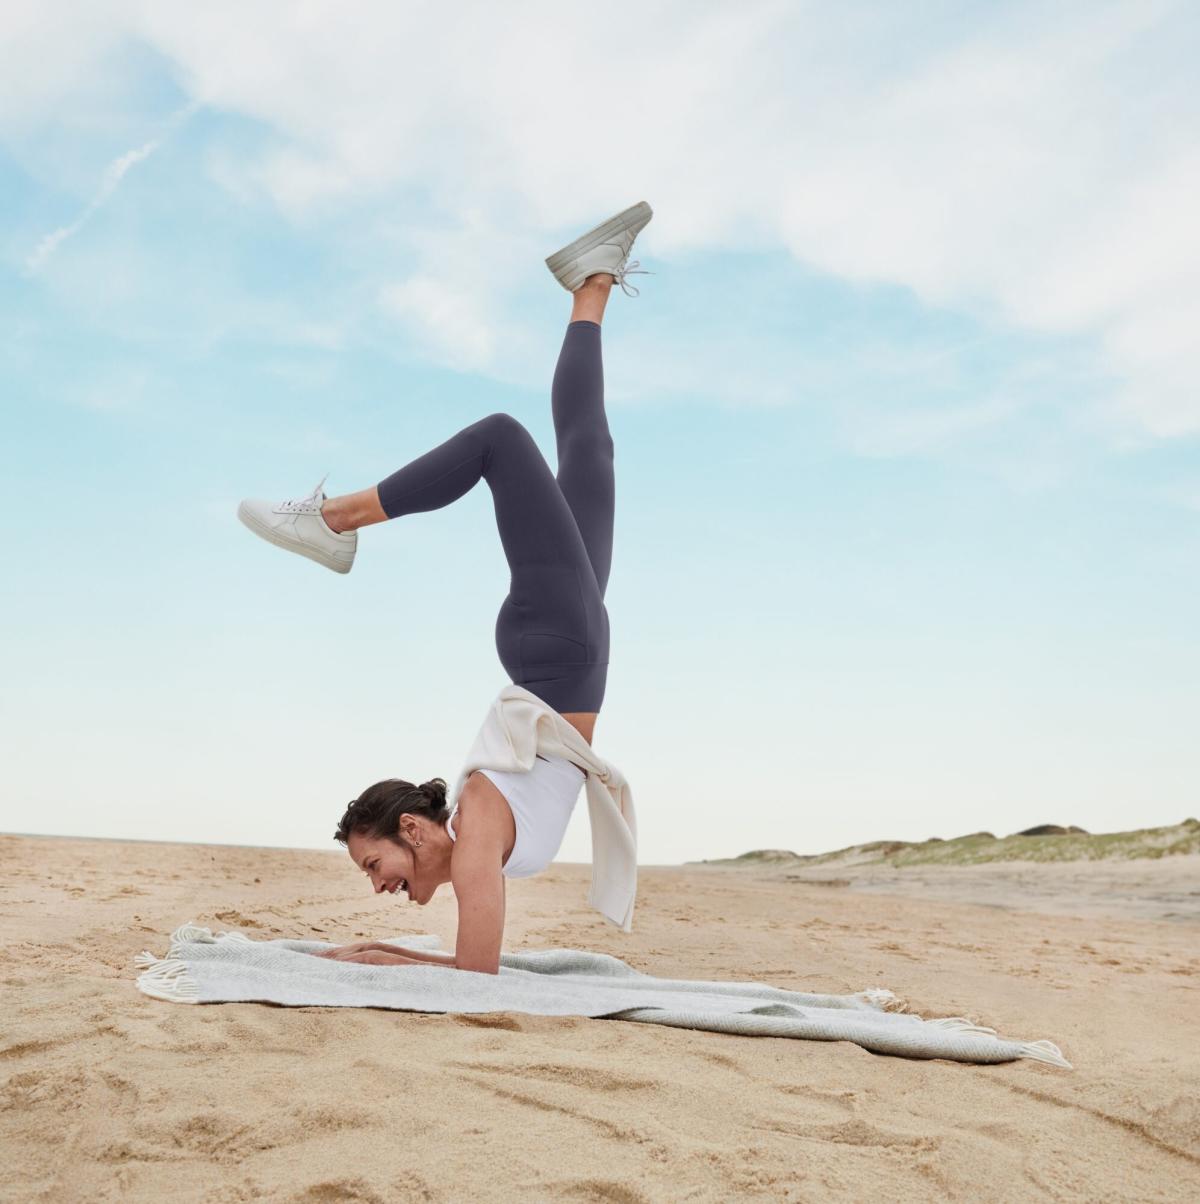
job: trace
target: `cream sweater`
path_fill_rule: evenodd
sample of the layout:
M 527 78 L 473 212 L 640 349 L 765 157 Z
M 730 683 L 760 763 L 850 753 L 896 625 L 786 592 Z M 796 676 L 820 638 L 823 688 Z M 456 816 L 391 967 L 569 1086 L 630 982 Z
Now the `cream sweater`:
M 636 823 L 631 789 L 619 769 L 596 753 L 579 731 L 536 695 L 512 683 L 499 691 L 469 751 L 465 764 L 448 799 L 453 808 L 470 774 L 481 768 L 513 772 L 530 770 L 537 754 L 569 758 L 586 771 L 585 786 L 592 834 L 593 870 L 588 902 L 625 932 L 630 932 L 637 885 Z

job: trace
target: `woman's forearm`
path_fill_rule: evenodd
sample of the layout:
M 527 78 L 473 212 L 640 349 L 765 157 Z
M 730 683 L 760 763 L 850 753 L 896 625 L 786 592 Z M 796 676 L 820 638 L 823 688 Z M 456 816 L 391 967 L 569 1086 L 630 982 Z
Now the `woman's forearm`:
M 403 957 L 410 961 L 444 965 L 454 967 L 456 964 L 454 955 L 447 952 L 418 950 L 374 941 L 370 947 L 375 950 Z
M 411 963 L 423 962 L 456 968 L 460 968 L 455 954 L 437 951 L 416 950 L 382 943 L 373 943 L 371 948 L 377 952 L 384 953 Z M 481 967 L 477 972 L 498 973 L 498 963 L 495 969 Z

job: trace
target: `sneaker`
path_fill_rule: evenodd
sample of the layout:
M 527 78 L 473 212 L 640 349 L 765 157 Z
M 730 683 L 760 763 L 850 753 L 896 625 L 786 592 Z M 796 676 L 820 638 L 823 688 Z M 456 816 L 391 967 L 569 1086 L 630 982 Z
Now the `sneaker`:
M 349 573 L 356 553 L 357 532 L 335 533 L 322 518 L 321 507 L 326 498 L 323 488 L 325 477 L 310 494 L 302 499 L 275 503 L 253 499 L 242 500 L 237 511 L 238 517 L 250 530 L 273 544 L 311 559 L 339 573 Z
M 627 259 L 637 235 L 651 219 L 653 212 L 648 203 L 642 201 L 597 226 L 547 258 L 545 262 L 556 279 L 570 292 L 576 291 L 590 275 L 603 272 L 612 274 L 627 295 L 638 296 L 638 289 L 626 285 L 625 277 L 630 274 L 653 274 L 640 269 L 638 260 L 627 264 Z

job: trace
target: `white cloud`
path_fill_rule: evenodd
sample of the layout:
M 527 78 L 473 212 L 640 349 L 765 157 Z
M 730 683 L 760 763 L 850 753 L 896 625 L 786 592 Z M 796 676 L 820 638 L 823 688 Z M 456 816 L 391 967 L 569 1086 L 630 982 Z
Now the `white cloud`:
M 1197 11 L 1181 2 L 983 6 L 969 16 L 953 9 L 915 24 L 911 9 L 883 4 L 828 7 L 773 2 L 724 5 L 611 3 L 604 11 L 541 2 L 504 6 L 360 5 L 265 3 L 248 8 L 228 1 L 184 9 L 149 3 L 112 4 L 102 38 L 94 6 L 88 27 L 49 39 L 25 13 L 1 62 L 11 72 L 3 91 L 27 132 L 36 111 L 59 118 L 88 69 L 87 38 L 106 48 L 136 38 L 160 53 L 183 88 L 198 102 L 252 118 L 274 135 L 270 146 L 216 155 L 220 181 L 242 198 L 264 197 L 296 224 L 354 222 L 409 251 L 405 271 L 377 292 L 384 306 L 448 356 L 476 369 L 510 350 L 521 323 L 505 311 L 516 285 L 555 237 L 644 196 L 658 212 L 638 246 L 642 261 L 705 249 L 784 249 L 801 261 L 845 280 L 899 284 L 930 303 L 1029 330 L 1092 339 L 1119 396 L 1108 412 L 1158 437 L 1200 431 L 1200 339 L 1200 232 L 1190 214 L 1200 181 L 1200 93 L 1193 81 Z M 417 201 L 444 215 L 438 232 L 404 229 Z M 980 411 L 933 424 L 940 433 L 987 416 Z M 45 257 L 72 232 L 67 226 L 33 253 Z
M 469 291 L 433 277 L 419 275 L 381 289 L 380 302 L 386 310 L 405 321 L 430 342 L 439 362 L 465 369 L 483 368 L 492 360 L 495 350 L 495 337 L 492 324 L 477 298 Z

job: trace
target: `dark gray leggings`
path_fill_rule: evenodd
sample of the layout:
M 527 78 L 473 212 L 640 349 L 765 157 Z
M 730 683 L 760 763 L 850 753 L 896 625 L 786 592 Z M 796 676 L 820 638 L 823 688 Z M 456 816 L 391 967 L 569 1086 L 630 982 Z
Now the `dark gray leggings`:
M 603 599 L 611 566 L 614 512 L 613 444 L 604 408 L 600 325 L 579 320 L 568 324 L 552 383 L 552 414 L 556 433 L 558 472 L 555 478 L 529 431 L 508 413 L 494 413 L 465 428 L 378 483 L 378 495 L 388 518 L 445 507 L 469 491 L 482 477 L 491 489 L 500 537 L 510 569 L 510 589 L 497 616 L 495 635 L 499 659 L 513 682 L 533 692 L 558 712 L 598 712 L 604 697 L 609 656 L 609 621 Z

